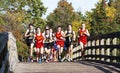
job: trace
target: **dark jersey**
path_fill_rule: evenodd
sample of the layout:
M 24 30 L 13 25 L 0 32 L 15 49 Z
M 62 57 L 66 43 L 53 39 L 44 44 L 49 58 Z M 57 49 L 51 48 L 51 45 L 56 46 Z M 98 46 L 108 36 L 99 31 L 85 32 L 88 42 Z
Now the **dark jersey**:
M 66 42 L 72 42 L 73 36 L 73 31 L 67 31 L 66 36 L 67 34 L 66 38 Z
M 27 39 L 31 39 L 30 40 L 34 38 L 34 31 L 35 33 L 34 29 L 32 30 L 29 29 L 29 33 L 28 31 L 27 35 L 31 35 L 27 37 Z
M 49 34 L 45 34 L 45 39 L 46 37 L 45 42 L 45 43 L 49 43 L 50 41 L 50 35 Z
M 33 41 L 34 37 L 34 33 L 35 33 L 34 29 L 32 30 L 29 29 L 27 35 L 31 35 L 27 37 L 26 40 L 27 45 L 30 46 Z

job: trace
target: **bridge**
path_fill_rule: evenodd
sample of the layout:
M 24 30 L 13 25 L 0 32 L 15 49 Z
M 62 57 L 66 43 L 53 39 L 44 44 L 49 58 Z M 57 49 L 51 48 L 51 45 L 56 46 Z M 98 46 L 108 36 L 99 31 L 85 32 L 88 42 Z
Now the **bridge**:
M 85 57 L 84 55 L 84 60 L 81 59 L 81 53 L 80 46 L 76 44 L 73 50 L 73 58 L 74 62 L 60 62 L 42 63 L 40 64 L 35 62 L 31 63 L 27 62 L 20 62 L 18 59 L 18 55 L 17 51 L 16 40 L 12 34 L 11 32 L 3 32 L 5 33 L 0 33 L 0 73 L 120 73 L 120 32 L 113 33 L 91 37 L 88 38 L 88 42 L 85 48 L 85 53 L 84 51 Z

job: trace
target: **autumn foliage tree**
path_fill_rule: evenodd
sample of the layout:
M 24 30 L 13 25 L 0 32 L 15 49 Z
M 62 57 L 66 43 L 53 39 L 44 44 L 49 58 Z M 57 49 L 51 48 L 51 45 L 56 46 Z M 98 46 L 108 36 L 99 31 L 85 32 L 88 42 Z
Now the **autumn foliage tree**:
M 54 13 L 52 13 L 47 17 L 48 25 L 50 26 L 54 26 L 54 28 L 55 28 L 60 25 L 61 26 L 62 26 L 64 30 L 68 24 L 71 24 L 74 19 L 74 16 L 75 14 L 73 10 L 72 4 L 67 2 L 66 0 L 60 0 L 58 3 L 58 4 L 57 8 L 52 12 Z
M 8 32 L 8 31 L 13 33 L 13 34 L 17 40 L 18 53 L 20 56 L 27 57 L 28 53 L 28 48 L 25 43 L 25 42 L 24 38 L 23 40 L 24 34 L 28 25 L 27 24 L 31 23 L 31 22 L 35 24 L 35 26 L 43 28 L 46 23 L 45 22 L 41 17 L 42 17 L 42 16 L 46 11 L 46 9 L 41 1 L 42 0 L 0 0 L 0 32 L 6 32 L 4 31 Z
M 101 0 L 101 2 L 99 2 L 96 4 L 96 8 L 92 9 L 92 12 L 87 12 L 87 14 L 86 15 L 88 19 L 91 26 L 91 34 L 93 35 L 104 34 L 114 32 L 119 31 L 120 26 L 119 28 L 118 24 L 115 23 L 116 16 L 117 10 L 113 5 L 112 7 L 112 3 L 115 1 L 106 3 L 105 0 Z

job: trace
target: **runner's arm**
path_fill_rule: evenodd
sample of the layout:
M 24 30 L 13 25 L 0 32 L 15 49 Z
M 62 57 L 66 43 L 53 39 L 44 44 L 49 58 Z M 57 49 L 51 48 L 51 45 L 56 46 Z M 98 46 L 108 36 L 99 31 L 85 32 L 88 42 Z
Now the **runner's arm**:
M 43 42 L 44 44 L 46 39 L 45 36 L 45 32 L 43 32 L 42 35 L 44 38 Z
M 63 31 L 61 31 L 62 37 L 59 37 L 64 40 L 65 40 L 65 37 L 64 39 L 65 35 Z
M 74 30 L 73 33 L 73 41 L 75 41 L 76 37 Z
M 64 36 L 67 37 L 67 34 L 66 36 L 67 32 L 68 31 L 65 31 Z
M 35 40 L 36 35 L 34 33 L 33 41 L 35 44 L 36 38 Z
M 89 31 L 87 29 L 86 32 L 84 34 L 88 36 L 90 36 Z
M 80 34 L 80 28 L 78 31 L 77 38 L 81 37 L 80 36 L 79 32 Z
M 27 28 L 27 31 L 26 31 L 24 36 L 26 37 L 30 36 L 28 34 L 29 30 Z

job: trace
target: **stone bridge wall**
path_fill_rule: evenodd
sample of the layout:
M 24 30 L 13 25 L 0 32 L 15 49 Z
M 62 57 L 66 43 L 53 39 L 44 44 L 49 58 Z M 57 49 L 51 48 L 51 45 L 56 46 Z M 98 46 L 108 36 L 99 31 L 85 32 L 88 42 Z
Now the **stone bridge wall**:
M 12 34 L 11 32 L 3 32 L 5 33 L 0 33 L 0 73 L 14 72 L 13 71 L 15 66 L 18 61 L 19 63 L 17 51 L 16 40 Z

